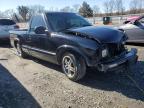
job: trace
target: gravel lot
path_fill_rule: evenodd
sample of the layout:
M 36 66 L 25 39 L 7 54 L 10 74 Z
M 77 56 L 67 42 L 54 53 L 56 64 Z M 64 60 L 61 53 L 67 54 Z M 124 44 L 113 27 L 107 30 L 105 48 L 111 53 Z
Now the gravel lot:
M 61 71 L 61 67 L 53 64 L 36 59 L 35 58 L 23 59 L 20 58 L 15 55 L 13 49 L 4 46 L 0 48 L 0 108 L 144 108 L 144 51 L 144 47 L 136 47 L 139 51 L 139 59 L 138 63 L 134 67 L 133 71 L 128 74 L 126 72 L 120 73 L 108 72 L 110 73 L 103 73 L 97 72 L 93 69 L 88 69 L 86 77 L 81 81 L 77 83 L 68 80 L 65 76 Z M 128 46 L 129 48 L 136 46 Z

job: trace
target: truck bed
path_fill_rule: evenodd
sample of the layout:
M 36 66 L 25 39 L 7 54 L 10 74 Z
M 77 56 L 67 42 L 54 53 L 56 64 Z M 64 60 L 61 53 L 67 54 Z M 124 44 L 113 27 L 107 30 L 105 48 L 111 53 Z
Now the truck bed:
M 12 47 L 16 47 L 15 42 L 16 41 L 20 38 L 18 37 L 22 37 L 26 35 L 28 31 L 28 29 L 16 29 L 18 30 L 13 30 L 9 31 L 10 35 L 10 42 Z
M 27 33 L 28 29 L 15 29 L 17 30 L 13 30 L 9 31 L 10 34 L 14 34 L 18 35 L 25 34 Z

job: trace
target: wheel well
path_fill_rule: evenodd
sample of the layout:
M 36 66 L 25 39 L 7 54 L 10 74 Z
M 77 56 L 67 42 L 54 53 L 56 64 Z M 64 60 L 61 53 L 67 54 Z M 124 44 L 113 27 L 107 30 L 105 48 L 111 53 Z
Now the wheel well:
M 76 55 L 79 57 L 82 56 L 80 57 L 84 58 L 85 63 L 86 62 L 85 58 L 83 57 L 85 56 L 83 56 L 79 53 L 76 51 L 69 49 L 67 50 L 63 50 L 58 52 L 57 55 L 57 60 L 60 65 L 61 63 L 61 61 L 64 54 L 69 53 Z
M 17 48 L 17 45 L 18 41 L 16 40 L 15 39 L 14 44 L 15 48 Z

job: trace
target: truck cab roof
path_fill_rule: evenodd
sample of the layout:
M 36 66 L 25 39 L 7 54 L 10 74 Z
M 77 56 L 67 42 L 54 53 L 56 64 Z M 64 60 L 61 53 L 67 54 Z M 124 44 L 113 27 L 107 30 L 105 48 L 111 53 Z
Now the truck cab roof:
M 48 11 L 50 12 L 45 12 L 45 14 L 50 14 L 54 13 L 61 14 L 77 14 L 73 12 L 56 12 Z

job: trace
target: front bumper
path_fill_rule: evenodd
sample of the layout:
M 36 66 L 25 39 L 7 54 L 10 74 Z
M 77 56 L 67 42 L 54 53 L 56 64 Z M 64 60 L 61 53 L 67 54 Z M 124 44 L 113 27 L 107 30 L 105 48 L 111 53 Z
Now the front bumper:
M 116 57 L 116 58 L 109 61 L 103 62 L 98 65 L 98 70 L 101 71 L 105 71 L 103 72 L 110 70 L 114 68 L 119 67 L 119 66 L 127 63 L 127 64 L 132 65 L 136 63 L 138 58 L 137 53 L 137 49 L 133 48 L 134 49 L 130 49 L 132 50 L 124 54 L 119 56 L 120 57 Z

